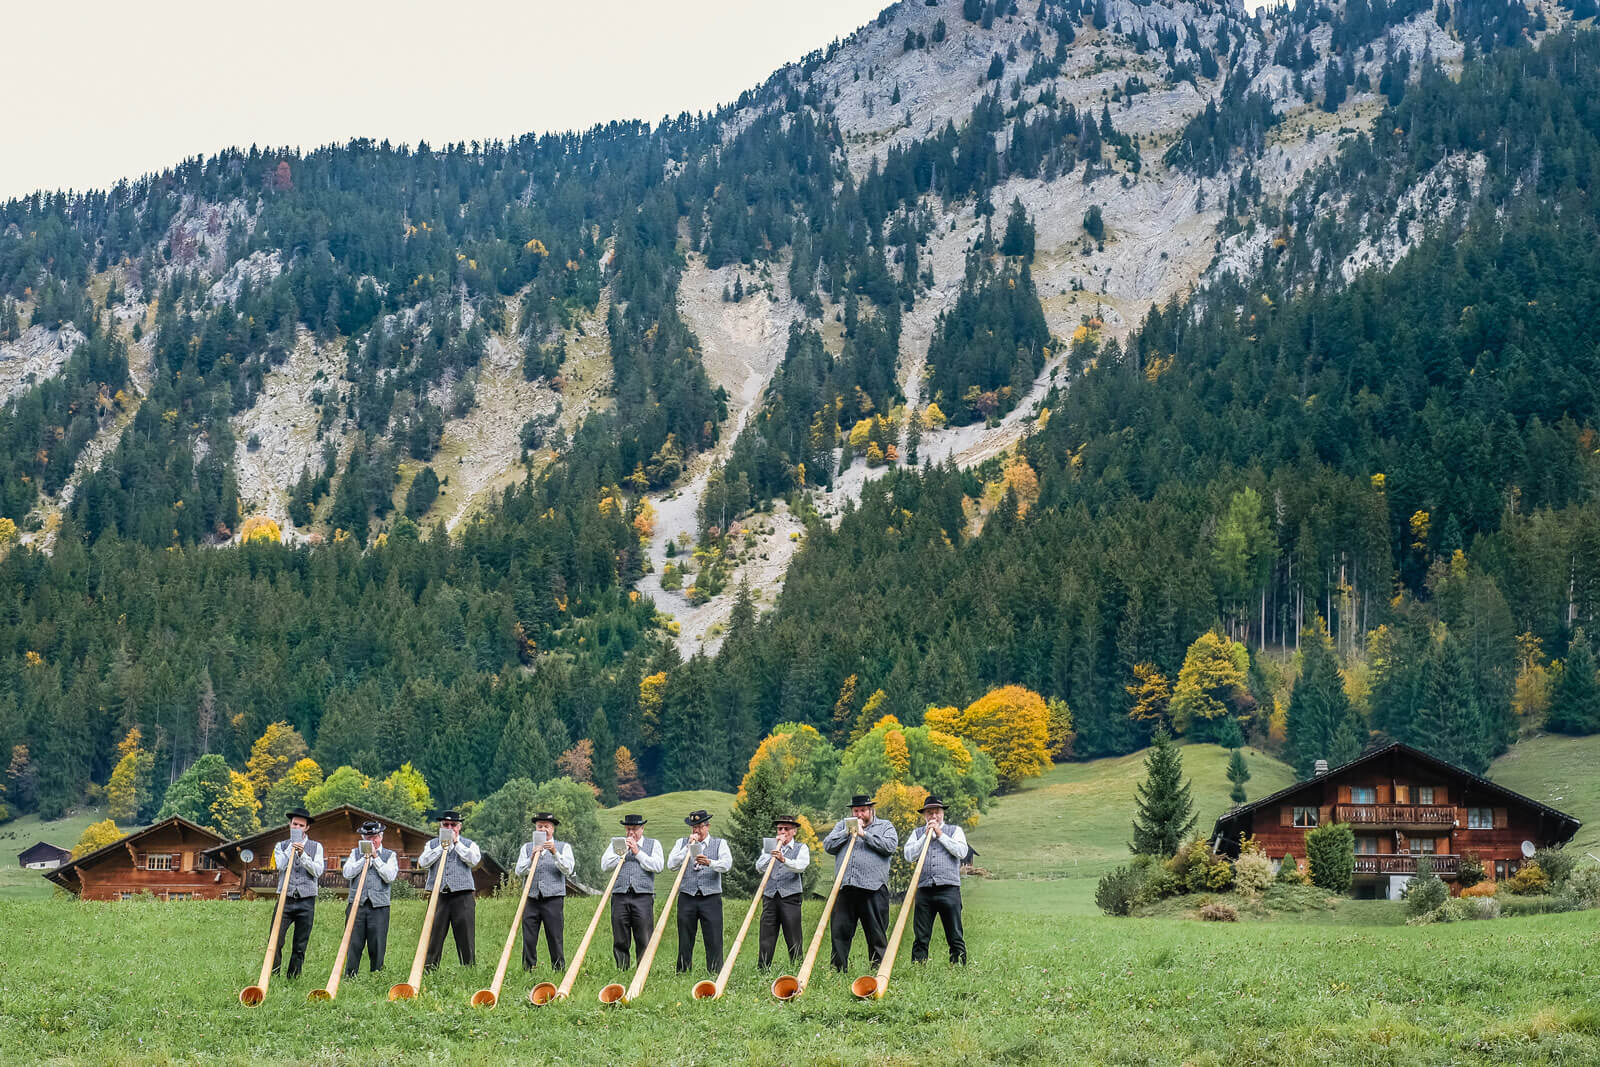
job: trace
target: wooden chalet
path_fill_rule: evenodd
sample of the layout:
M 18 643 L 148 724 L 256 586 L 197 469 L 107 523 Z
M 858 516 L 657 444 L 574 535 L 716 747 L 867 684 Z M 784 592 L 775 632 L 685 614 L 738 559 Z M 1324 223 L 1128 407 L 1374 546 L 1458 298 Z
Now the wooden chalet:
M 1513 875 L 1536 849 L 1563 846 L 1581 826 L 1580 820 L 1402 743 L 1393 743 L 1249 804 L 1235 807 L 1218 818 L 1212 835 L 1213 847 L 1236 858 L 1244 836 L 1253 836 L 1276 863 L 1289 853 L 1302 863 L 1306 857 L 1305 836 L 1311 829 L 1332 823 L 1349 823 L 1355 834 L 1355 895 L 1396 898 L 1417 870 L 1418 857 L 1428 855 L 1438 876 L 1454 881 L 1462 854 L 1474 853 L 1495 881 Z
M 42 870 L 54 869 L 69 861 L 71 856 L 70 850 L 40 840 L 18 854 L 19 866 L 25 869 Z
M 127 900 L 144 893 L 166 901 L 237 898 L 239 893 L 226 872 L 206 851 L 223 840 L 220 836 L 181 817 L 170 817 L 45 873 L 44 877 L 87 900 Z
M 397 852 L 399 860 L 399 880 L 406 880 L 420 891 L 425 883 L 427 871 L 415 863 L 433 833 L 351 805 L 342 805 L 314 815 L 307 835 L 324 847 L 327 865 L 318 885 L 325 889 L 347 894 L 349 887 L 340 870 L 344 860 L 359 847 L 359 826 L 371 819 L 385 824 L 384 846 Z M 273 846 L 288 837 L 289 826 L 285 823 L 244 838 L 212 845 L 205 855 L 226 871 L 233 892 L 249 900 L 261 893 L 274 893 L 277 888 L 277 874 L 272 868 Z M 475 872 L 476 890 L 479 896 L 492 895 L 507 873 L 487 855 Z

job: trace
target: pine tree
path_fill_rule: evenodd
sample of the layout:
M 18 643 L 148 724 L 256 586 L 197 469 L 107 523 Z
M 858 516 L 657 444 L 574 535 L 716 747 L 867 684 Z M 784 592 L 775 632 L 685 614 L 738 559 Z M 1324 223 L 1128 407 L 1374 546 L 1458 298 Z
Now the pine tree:
M 746 777 L 732 808 L 729 842 L 736 856 L 752 858 L 750 862 L 736 863 L 729 874 L 734 890 L 742 894 L 753 893 L 759 879 L 752 860 L 761 853 L 762 837 L 771 836 L 774 818 L 783 814 L 779 772 L 773 760 L 764 760 L 757 764 Z
M 1228 779 L 1233 785 L 1229 798 L 1236 804 L 1244 804 L 1247 798 L 1245 784 L 1251 777 L 1247 764 L 1239 748 L 1232 748 L 1226 772 Z
M 1136 789 L 1137 812 L 1133 824 L 1133 841 L 1130 848 L 1133 853 L 1163 857 L 1174 855 L 1198 822 L 1191 794 L 1191 784 L 1183 779 L 1182 757 L 1165 729 L 1157 729 L 1152 738 L 1152 746 L 1145 760 L 1146 777 Z
M 1322 619 L 1318 617 L 1302 636 L 1303 647 L 1301 672 L 1292 690 L 1287 719 L 1287 739 L 1291 761 L 1302 778 L 1310 778 L 1317 759 L 1327 759 L 1333 767 L 1360 753 L 1359 720 L 1346 695 L 1332 643 Z M 1346 731 L 1339 747 L 1346 751 L 1355 740 L 1356 753 L 1335 752 L 1335 739 L 1342 727 Z
M 1580 628 L 1573 632 L 1566 659 L 1562 663 L 1552 691 L 1547 726 L 1552 731 L 1570 734 L 1588 734 L 1600 732 L 1600 681 L 1597 677 L 1594 656 L 1585 632 Z
M 618 802 L 617 793 L 616 765 L 614 757 L 615 743 L 604 709 L 600 708 L 595 711 L 589 722 L 588 736 L 593 745 L 594 756 L 592 770 L 593 776 L 592 781 L 599 791 L 600 802 L 604 806 L 612 806 Z M 614 754 L 612 759 L 605 758 L 608 753 Z

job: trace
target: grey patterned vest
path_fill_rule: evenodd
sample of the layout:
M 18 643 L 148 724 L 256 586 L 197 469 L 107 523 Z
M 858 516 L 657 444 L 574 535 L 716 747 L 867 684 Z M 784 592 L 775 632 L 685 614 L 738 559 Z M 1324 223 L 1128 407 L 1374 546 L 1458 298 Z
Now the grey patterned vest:
M 376 867 L 380 860 L 387 862 L 395 857 L 394 852 L 387 848 L 380 848 L 375 850 L 368 867 L 365 883 L 362 889 L 361 903 L 371 907 L 388 907 L 391 902 L 391 886 L 378 875 Z M 358 867 L 356 878 L 349 881 L 352 894 L 362 877 Z
M 616 883 L 614 892 L 629 892 L 654 894 L 654 874 L 643 869 L 640 865 L 637 858 L 631 851 L 625 850 L 621 863 L 621 870 Z M 660 854 L 660 843 L 653 838 L 642 838 L 639 844 L 641 851 L 645 851 L 648 843 L 654 845 L 654 851 Z
M 429 869 L 424 890 L 432 890 L 436 875 L 442 865 L 445 869 L 444 876 L 443 892 L 457 892 L 474 890 L 476 885 L 472 870 L 460 856 L 460 847 L 471 843 L 470 839 L 460 838 L 456 847 L 452 849 L 447 856 L 433 864 Z M 436 848 L 440 840 L 436 837 L 428 843 Z
M 960 863 L 940 840 L 935 839 L 928 845 L 918 887 L 943 886 L 957 886 L 961 884 Z M 914 843 L 919 850 L 922 846 L 921 835 L 926 835 L 926 826 L 913 831 L 908 843 Z M 948 830 L 952 825 L 947 823 L 944 827 Z
M 286 842 L 279 842 L 284 845 L 289 857 L 287 868 L 289 879 L 288 896 L 292 898 L 316 898 L 318 891 L 318 880 L 310 874 L 288 848 Z M 322 846 L 317 842 L 307 839 L 304 846 L 305 856 L 314 860 L 322 858 Z M 279 891 L 283 888 L 283 872 L 281 869 L 276 884 Z
M 686 867 L 680 889 L 680 895 L 701 896 L 716 895 L 722 893 L 721 874 L 710 867 L 696 864 L 692 856 L 686 856 L 684 862 Z M 722 856 L 727 848 L 725 840 L 714 837 L 708 837 L 703 843 L 707 859 L 716 859 Z
M 796 872 L 773 859 L 771 872 L 763 895 L 768 898 L 778 896 L 791 896 L 803 891 L 803 872 Z M 786 858 L 793 859 L 798 855 L 801 847 L 798 842 L 792 841 L 782 848 L 782 853 Z
M 538 857 L 537 866 L 534 870 L 535 880 L 529 891 L 530 897 L 564 897 L 566 893 L 566 876 L 562 871 L 553 854 L 541 852 Z M 531 847 L 531 843 L 524 843 L 523 854 L 527 856 Z M 558 851 L 564 843 L 559 841 L 553 841 Z

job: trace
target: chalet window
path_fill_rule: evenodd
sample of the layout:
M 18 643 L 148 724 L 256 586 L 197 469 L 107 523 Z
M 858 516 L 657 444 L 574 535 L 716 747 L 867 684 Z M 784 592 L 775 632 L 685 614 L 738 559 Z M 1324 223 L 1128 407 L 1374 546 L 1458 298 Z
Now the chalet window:
M 169 892 L 167 895 L 167 901 L 184 901 L 193 899 L 193 892 Z
M 1297 807 L 1293 808 L 1292 823 L 1293 827 L 1312 828 L 1319 826 L 1319 809 L 1315 807 Z
M 232 901 L 236 901 L 242 899 L 241 894 L 237 892 L 230 892 L 225 895 L 225 899 Z
M 1356 837 L 1354 844 L 1356 853 L 1366 855 L 1376 854 L 1378 851 L 1378 843 L 1376 837 Z
M 146 869 L 153 871 L 170 871 L 176 868 L 176 857 L 172 854 L 163 854 L 151 853 L 146 856 Z
M 1425 838 L 1413 837 L 1408 841 L 1411 854 L 1436 854 L 1436 841 L 1432 838 Z
M 117 899 L 120 901 L 132 901 L 136 895 L 132 892 L 126 891 L 122 891 L 117 894 Z
M 1353 787 L 1351 791 L 1351 803 L 1359 805 L 1371 805 L 1376 804 L 1376 791 L 1374 787 Z
M 1489 808 L 1472 807 L 1468 809 L 1468 829 L 1493 829 L 1493 810 Z
M 1434 804 L 1434 791 L 1433 787 L 1418 787 L 1417 792 L 1417 803 L 1420 805 L 1428 805 L 1430 806 Z

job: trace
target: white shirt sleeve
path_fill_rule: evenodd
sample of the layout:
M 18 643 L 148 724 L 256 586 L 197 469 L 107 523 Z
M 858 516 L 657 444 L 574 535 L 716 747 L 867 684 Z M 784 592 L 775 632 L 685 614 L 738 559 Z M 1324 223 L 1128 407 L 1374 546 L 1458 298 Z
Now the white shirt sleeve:
M 718 856 L 710 858 L 710 868 L 719 873 L 725 873 L 730 870 L 733 864 L 733 858 L 731 849 L 726 839 L 721 839 L 721 846 Z
M 969 851 L 963 831 L 959 826 L 947 826 L 943 828 L 940 843 L 959 861 L 964 860 Z
M 529 843 L 524 843 L 520 848 L 514 871 L 516 876 L 523 876 L 529 871 L 532 865 L 532 850 Z
M 288 867 L 289 863 L 290 847 L 288 842 L 278 842 L 273 849 L 273 866 L 275 870 L 282 871 Z
M 609 871 L 619 866 L 624 856 L 618 854 L 613 850 L 608 842 L 602 855 L 600 865 L 601 871 Z
M 436 838 L 429 841 L 420 854 L 418 861 L 418 867 L 428 868 L 434 865 L 439 859 L 443 851 Z
M 300 865 L 314 878 L 320 878 L 324 872 L 326 867 L 325 856 L 320 843 L 308 841 L 300 856 Z
M 381 854 L 375 854 L 372 869 L 385 884 L 392 883 L 398 873 L 398 853 L 391 852 L 388 858 L 384 859 Z
M 676 870 L 686 861 L 688 853 L 687 838 L 678 838 L 671 850 L 667 860 L 668 869 Z
M 659 842 L 649 838 L 641 848 L 638 859 L 640 867 L 648 873 L 658 873 L 662 870 L 664 865 Z
M 563 842 L 558 844 L 554 855 L 554 859 L 558 867 L 568 878 L 573 874 L 575 867 L 575 859 L 570 844 Z
M 908 836 L 902 851 L 905 859 L 910 862 L 915 863 L 921 850 L 923 838 L 927 835 L 927 828 L 925 824 L 914 828 Z
M 475 868 L 481 863 L 482 857 L 481 849 L 476 843 L 463 838 L 457 850 L 464 863 L 470 868 Z
M 759 872 L 764 872 L 772 859 L 771 853 L 767 851 L 762 851 L 756 856 L 755 863 L 755 869 Z
M 785 857 L 784 865 L 794 872 L 802 872 L 809 866 L 810 860 L 809 846 L 800 843 L 795 857 L 791 858 Z
M 350 854 L 344 862 L 341 868 L 342 876 L 348 881 L 352 882 L 358 878 L 361 868 L 363 857 L 359 849 Z

